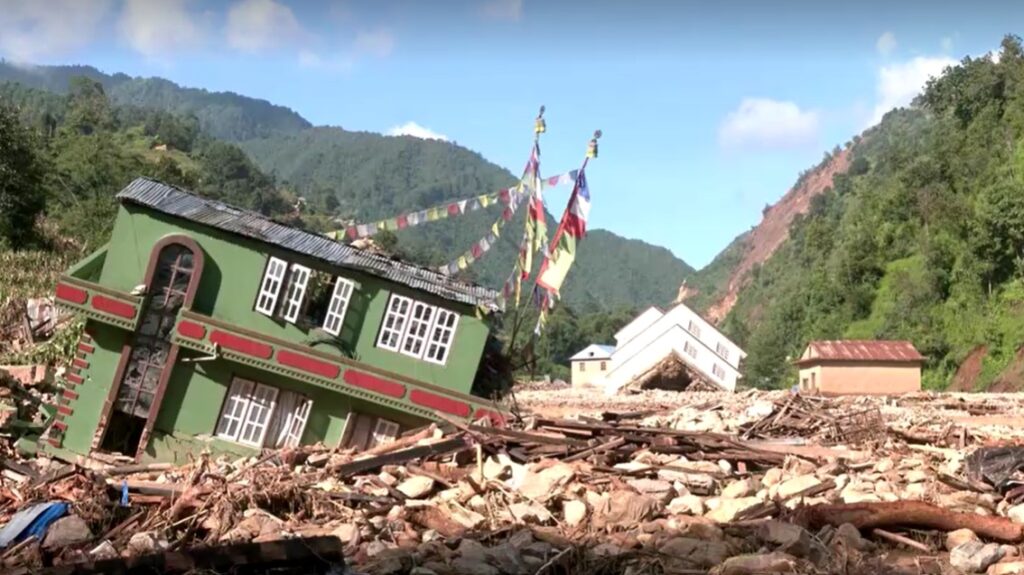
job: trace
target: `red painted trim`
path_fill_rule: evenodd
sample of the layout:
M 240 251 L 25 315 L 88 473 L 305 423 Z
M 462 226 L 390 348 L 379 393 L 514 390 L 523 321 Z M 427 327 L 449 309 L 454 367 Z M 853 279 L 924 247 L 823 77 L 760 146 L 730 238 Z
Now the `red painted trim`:
M 392 397 L 401 398 L 405 396 L 406 386 L 402 384 L 378 378 L 372 375 L 354 370 L 349 370 L 344 373 L 343 378 L 345 382 L 351 385 Z
M 95 347 L 91 345 L 84 343 L 78 343 L 78 350 L 82 352 L 87 354 L 91 354 L 95 352 Z
M 207 331 L 205 327 L 197 323 L 184 320 L 178 324 L 177 329 L 178 333 L 184 337 L 195 340 L 201 340 L 205 338 Z
M 84 304 L 88 299 L 88 292 L 84 290 L 65 284 L 58 284 L 55 291 L 56 298 L 78 304 Z
M 65 415 L 69 416 L 73 414 L 73 409 L 65 405 L 58 405 L 57 410 L 57 412 Z
M 421 406 L 445 412 L 454 415 L 462 417 L 468 417 L 471 412 L 471 408 L 469 404 L 446 397 L 422 390 L 415 389 L 410 392 L 410 400 L 415 403 Z
M 330 379 L 336 379 L 340 373 L 340 366 L 315 359 L 307 356 L 282 349 L 277 352 L 277 360 L 279 364 L 294 368 L 323 377 Z
M 70 374 L 65 374 L 64 378 L 68 381 L 74 384 L 80 384 L 84 383 L 84 379 L 81 375 L 73 374 L 68 373 Z
M 83 359 L 75 358 L 72 363 L 73 367 L 83 369 L 87 369 L 89 366 L 89 362 Z
M 57 428 L 62 431 L 66 431 L 67 427 L 67 423 L 63 421 L 57 420 L 58 421 L 54 421 L 53 426 Z
M 271 359 L 273 352 L 273 348 L 269 345 L 265 344 L 246 338 L 241 337 L 219 330 L 214 330 L 210 338 L 211 342 L 243 354 L 264 359 Z
M 63 397 L 68 399 L 69 400 L 75 400 L 79 397 L 78 393 L 75 392 L 69 389 L 65 389 L 63 392 Z
M 138 310 L 134 305 L 121 301 L 107 297 L 101 294 L 98 294 L 93 297 L 92 306 L 94 309 L 127 319 L 134 319 Z
M 473 417 L 474 420 L 479 420 L 483 418 L 487 418 L 495 425 L 502 427 L 507 423 L 503 415 L 495 411 L 482 408 L 478 408 Z
M 54 447 L 59 448 L 61 447 L 61 441 L 58 440 L 53 438 L 48 438 L 47 441 L 50 445 Z

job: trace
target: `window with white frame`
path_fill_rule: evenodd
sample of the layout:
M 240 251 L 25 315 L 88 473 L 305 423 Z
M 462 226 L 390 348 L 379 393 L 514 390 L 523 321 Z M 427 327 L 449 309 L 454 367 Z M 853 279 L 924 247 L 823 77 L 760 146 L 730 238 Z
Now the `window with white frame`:
M 280 259 L 270 256 L 263 278 L 255 307 L 256 311 L 271 317 L 275 313 L 278 298 L 287 268 L 287 263 Z
M 293 323 L 297 320 L 302 309 L 306 291 L 310 276 L 310 268 L 296 264 L 292 264 L 289 268 L 288 281 L 286 293 L 281 309 L 281 317 L 286 321 Z
M 696 337 L 700 338 L 700 328 L 695 320 L 690 320 L 688 324 L 687 331 Z
M 236 377 L 229 389 L 215 432 L 217 437 L 253 447 L 293 447 L 299 445 L 311 408 L 311 401 L 300 394 L 288 391 L 281 392 L 276 388 Z
M 716 353 L 724 359 L 727 360 L 729 359 L 729 350 L 727 346 L 719 341 L 716 346 Z
M 388 305 L 377 343 L 377 347 L 393 351 L 398 351 L 404 334 L 409 314 L 413 301 L 406 297 L 392 294 L 389 300 Z
M 443 365 L 446 361 L 452 347 L 459 317 L 457 313 L 392 293 L 387 307 L 377 342 L 377 347 Z
M 339 277 L 336 279 L 334 288 L 325 318 L 324 317 L 323 328 L 326 332 L 336 336 L 340 334 L 350 299 L 355 285 L 352 281 Z
M 398 423 L 381 418 L 377 420 L 371 439 L 370 447 L 387 444 L 392 442 L 397 438 L 400 428 Z
M 434 325 L 431 331 L 430 339 L 424 359 L 431 362 L 441 364 L 445 363 L 450 350 L 458 320 L 458 314 L 448 310 L 438 308 Z
M 720 379 L 725 379 L 725 371 L 719 364 L 715 363 L 712 368 L 712 372 L 714 376 Z
M 408 324 L 401 348 L 401 353 L 417 358 L 422 357 L 428 334 L 437 308 L 421 302 L 413 302 L 409 317 Z
M 687 341 L 684 344 L 684 350 L 686 354 L 694 358 L 696 358 L 697 353 L 697 349 L 691 342 Z

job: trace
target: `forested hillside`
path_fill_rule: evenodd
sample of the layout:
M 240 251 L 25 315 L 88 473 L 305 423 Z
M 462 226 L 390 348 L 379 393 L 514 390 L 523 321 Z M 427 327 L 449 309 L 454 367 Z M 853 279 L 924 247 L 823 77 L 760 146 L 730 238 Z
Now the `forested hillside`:
M 72 79 L 76 77 L 86 77 L 101 83 L 112 103 L 156 109 L 184 116 L 195 116 L 204 133 L 215 138 L 237 141 L 280 133 L 294 133 L 312 126 L 309 122 L 288 108 L 229 92 L 210 92 L 202 89 L 186 88 L 160 78 L 137 78 L 122 74 L 105 74 L 90 66 L 44 66 L 20 67 L 0 60 L 0 82 L 8 81 L 59 94 L 65 94 Z
M 796 357 L 808 340 L 827 338 L 909 338 L 928 359 L 924 383 L 934 388 L 947 386 L 954 378 L 962 388 L 1018 388 L 1024 379 L 1024 232 L 1024 56 L 1019 38 L 1007 37 L 997 58 L 969 58 L 931 83 L 910 109 L 894 111 L 853 142 L 849 172 L 835 176 L 833 188 L 813 200 L 809 213 L 794 220 L 787 242 L 762 266 L 755 270 L 724 325 L 748 352 L 747 384 L 776 387 L 796 382 L 787 358 Z M 958 375 L 958 369 L 969 355 L 972 360 Z

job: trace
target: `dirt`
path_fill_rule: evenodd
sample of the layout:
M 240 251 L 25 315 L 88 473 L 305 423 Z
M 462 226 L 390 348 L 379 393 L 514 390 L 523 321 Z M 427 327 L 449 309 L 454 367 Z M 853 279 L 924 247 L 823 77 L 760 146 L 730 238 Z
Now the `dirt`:
M 984 359 L 988 352 L 987 346 L 978 346 L 969 353 L 956 372 L 948 389 L 950 391 L 960 391 L 967 392 L 975 390 L 977 380 L 982 370 Z
M 1024 348 L 1020 348 L 1011 362 L 996 378 L 989 387 L 987 391 L 998 392 L 1016 392 L 1024 389 Z
M 725 293 L 707 310 L 707 316 L 716 323 L 724 318 L 735 304 L 739 291 L 745 284 L 748 273 L 757 265 L 764 263 L 787 238 L 790 224 L 797 215 L 805 214 L 810 208 L 811 200 L 833 185 L 833 178 L 836 174 L 843 173 L 849 168 L 850 158 L 849 149 L 844 149 L 821 168 L 814 171 L 799 185 L 789 190 L 780 200 L 765 211 L 762 220 L 750 233 L 744 241 L 746 250 L 742 259 L 730 276 Z

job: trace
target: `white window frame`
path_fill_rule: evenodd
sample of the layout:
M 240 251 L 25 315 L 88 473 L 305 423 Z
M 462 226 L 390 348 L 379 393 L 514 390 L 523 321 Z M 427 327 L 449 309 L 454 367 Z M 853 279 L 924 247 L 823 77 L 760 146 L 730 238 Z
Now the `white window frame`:
M 714 363 L 712 369 L 712 375 L 720 379 L 724 379 L 726 375 L 725 370 L 718 363 Z
M 696 337 L 700 339 L 700 327 L 695 320 L 691 319 L 688 324 L 687 331 Z
M 287 288 L 281 310 L 281 318 L 290 323 L 295 323 L 302 309 L 307 287 L 311 274 L 310 268 L 297 264 L 290 264 L 287 276 L 288 277 Z
M 406 323 L 406 329 L 400 349 L 400 353 L 417 358 L 423 357 L 427 347 L 428 337 L 432 334 L 435 318 L 438 312 L 437 307 L 418 301 L 413 301 Z
M 272 317 L 275 311 L 278 299 L 288 268 L 288 263 L 281 259 L 271 256 L 265 269 L 256 303 L 255 310 L 260 313 Z
M 684 341 L 684 352 L 692 358 L 697 358 L 697 347 L 689 341 Z
M 408 324 L 408 317 L 414 301 L 410 298 L 396 294 L 391 294 L 387 306 L 378 336 L 376 347 L 396 352 L 400 350 L 406 328 Z
M 441 365 L 445 365 L 453 345 L 460 315 L 444 308 L 437 308 L 434 317 L 434 322 L 429 332 L 429 339 L 423 357 L 425 361 Z M 451 318 L 449 326 L 447 319 Z
M 240 378 L 235 378 L 228 392 L 228 396 L 219 418 L 216 433 L 217 437 L 253 447 L 262 447 L 273 415 L 279 389 Z
M 278 395 L 277 408 L 271 420 L 271 428 L 275 435 L 269 438 L 272 447 L 279 448 L 297 447 L 301 441 L 311 408 L 312 401 L 300 393 L 289 391 L 284 391 Z
M 337 277 L 332 295 L 322 327 L 328 333 L 335 336 L 339 336 L 343 326 L 344 320 L 351 297 L 355 289 L 355 285 L 353 281 L 341 277 Z
M 719 341 L 716 346 L 716 350 L 718 354 L 724 359 L 728 362 L 729 356 L 729 349 L 726 345 Z
M 378 418 L 371 436 L 370 446 L 376 446 L 391 443 L 397 439 L 400 429 L 399 424 L 393 421 L 387 420 L 382 418 Z

